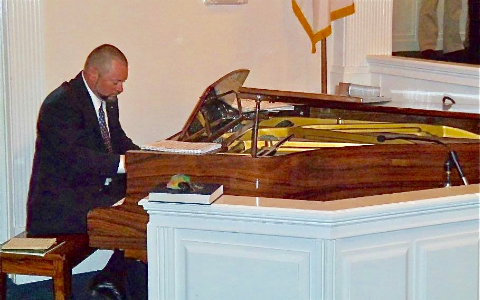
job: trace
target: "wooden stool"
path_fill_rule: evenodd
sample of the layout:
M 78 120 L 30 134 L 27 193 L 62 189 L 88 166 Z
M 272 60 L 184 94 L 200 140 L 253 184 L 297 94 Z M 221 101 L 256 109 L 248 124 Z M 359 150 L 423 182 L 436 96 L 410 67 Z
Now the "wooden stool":
M 39 256 L 24 254 L 0 253 L 0 300 L 6 300 L 6 284 L 7 274 L 35 275 L 52 277 L 53 281 L 54 295 L 54 299 L 59 300 L 69 299 L 71 295 L 71 285 L 72 269 L 95 251 L 97 249 L 89 247 L 88 234 L 72 234 L 70 235 L 54 235 L 45 237 L 53 237 L 57 238 L 57 242 L 62 244 L 44 256 Z M 25 233 L 21 233 L 16 237 L 25 237 Z

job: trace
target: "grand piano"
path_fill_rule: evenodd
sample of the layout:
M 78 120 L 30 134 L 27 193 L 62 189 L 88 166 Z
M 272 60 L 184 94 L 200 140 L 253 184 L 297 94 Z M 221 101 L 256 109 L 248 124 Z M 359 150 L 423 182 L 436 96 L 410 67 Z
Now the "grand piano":
M 138 203 L 154 187 L 169 180 L 174 174 L 188 174 L 193 181 L 224 184 L 224 194 L 324 201 L 435 188 L 480 182 L 480 116 L 478 111 L 465 111 L 451 99 L 446 99 L 438 105 L 425 107 L 417 104 L 390 101 L 367 101 L 359 97 L 271 90 L 242 87 L 250 71 L 241 69 L 227 74 L 206 88 L 181 131 L 168 139 L 181 141 L 218 143 L 222 146 L 218 152 L 201 155 L 190 155 L 150 151 L 129 151 L 126 155 L 127 195 L 123 203 L 114 207 L 93 209 L 88 215 L 88 232 L 91 246 L 103 249 L 124 249 L 127 256 L 146 261 L 146 228 L 149 216 Z

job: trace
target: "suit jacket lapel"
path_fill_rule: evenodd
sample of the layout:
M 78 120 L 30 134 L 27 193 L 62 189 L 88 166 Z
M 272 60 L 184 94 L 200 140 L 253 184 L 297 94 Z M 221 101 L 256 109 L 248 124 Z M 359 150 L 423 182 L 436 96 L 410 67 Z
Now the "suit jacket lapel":
M 96 143 L 100 145 L 104 148 L 103 139 L 101 133 L 97 115 L 94 106 L 84 82 L 82 76 L 81 71 L 72 81 L 72 85 L 74 88 L 74 92 L 76 96 L 79 109 L 83 110 L 84 120 L 84 128 L 94 132 L 94 136 L 92 138 L 96 140 Z

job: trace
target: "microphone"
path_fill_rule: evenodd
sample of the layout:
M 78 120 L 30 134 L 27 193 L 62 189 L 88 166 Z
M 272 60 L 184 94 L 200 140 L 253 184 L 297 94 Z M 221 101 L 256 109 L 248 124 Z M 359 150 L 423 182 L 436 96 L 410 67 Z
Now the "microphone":
M 399 139 L 412 140 L 426 141 L 428 142 L 437 143 L 444 146 L 448 149 L 449 149 L 447 145 L 444 143 L 438 140 L 431 138 L 419 137 L 415 136 L 399 135 L 392 137 L 387 137 L 383 135 L 378 135 L 377 137 L 377 141 L 382 143 L 387 140 L 395 140 Z
M 377 137 L 377 141 L 381 143 L 385 142 L 387 140 L 394 140 L 398 139 L 411 140 L 417 140 L 430 142 L 439 144 L 445 147 L 446 147 L 449 152 L 449 160 L 452 161 L 456 168 L 465 186 L 469 184 L 467 179 L 464 174 L 460 164 L 459 161 L 458 156 L 454 150 L 450 149 L 448 145 L 445 143 L 436 139 L 430 138 L 412 136 L 400 135 L 393 137 L 387 137 L 383 135 L 378 135 Z

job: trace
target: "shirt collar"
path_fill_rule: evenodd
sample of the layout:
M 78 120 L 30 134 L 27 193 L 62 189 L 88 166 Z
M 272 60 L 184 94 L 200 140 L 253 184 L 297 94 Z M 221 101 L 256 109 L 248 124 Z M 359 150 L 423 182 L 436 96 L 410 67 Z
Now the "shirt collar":
M 94 105 L 95 110 L 97 113 L 98 115 L 98 110 L 101 106 L 102 102 L 102 100 L 97 97 L 90 88 L 86 82 L 85 78 L 84 77 L 83 70 L 82 72 L 82 78 L 89 94 L 93 105 Z M 104 105 L 104 111 L 106 107 Z

